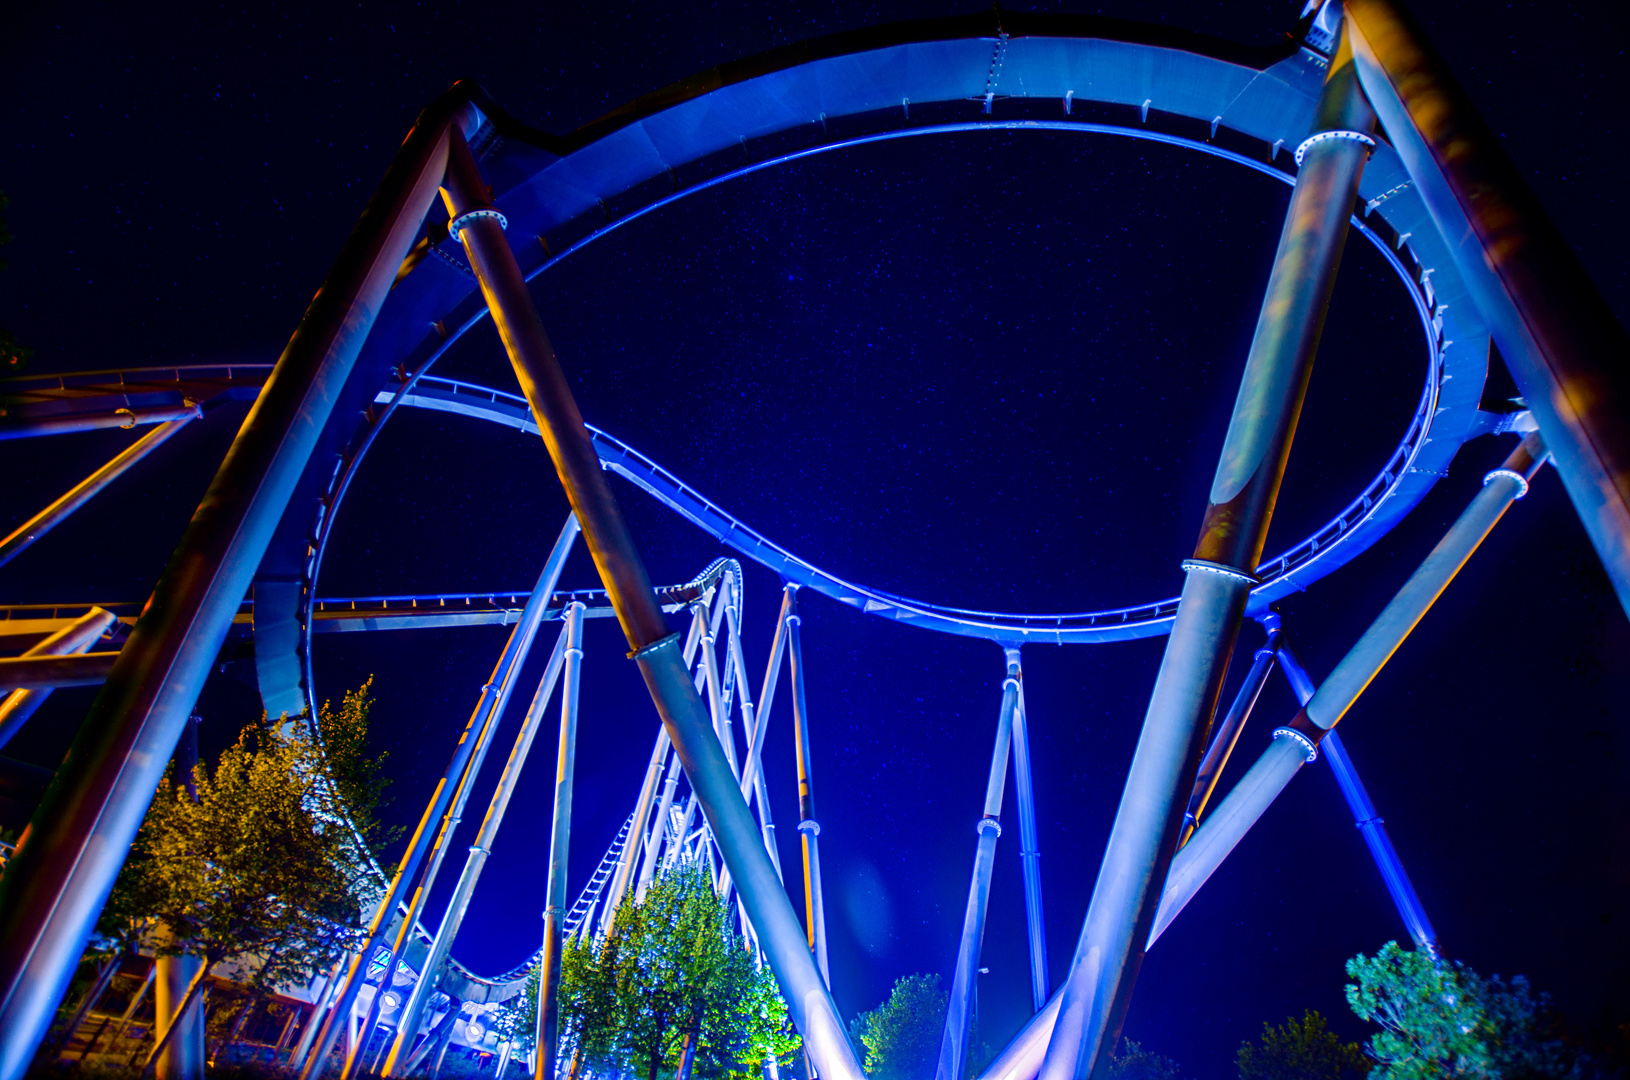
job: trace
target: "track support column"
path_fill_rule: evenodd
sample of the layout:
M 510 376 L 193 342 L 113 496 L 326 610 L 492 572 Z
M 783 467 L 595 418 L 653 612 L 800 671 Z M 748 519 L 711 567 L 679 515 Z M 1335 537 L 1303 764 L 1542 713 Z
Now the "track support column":
M 435 195 L 447 158 L 450 135 L 470 114 L 464 93 L 455 89 L 427 109 L 406 139 L 242 425 L 31 824 L 31 837 L 0 882 L 0 1079 L 16 1080 L 24 1073 L 53 1016 L 256 569 Z
M 567 610 L 568 630 L 565 679 L 563 687 L 548 872 L 535 1037 L 535 1080 L 555 1080 L 559 1033 L 558 991 L 561 974 L 562 934 L 568 900 L 567 881 L 575 759 L 575 750 L 581 678 L 583 604 L 574 603 Z
M 978 963 L 981 951 L 996 847 L 1001 830 L 999 821 L 1018 696 L 1021 666 L 1019 648 L 1005 648 L 1005 676 L 981 819 L 977 825 L 979 836 L 951 989 L 935 1080 L 962 1080 L 970 1023 L 975 1001 Z
M 1021 838 L 1021 853 L 1034 1009 L 1038 1011 L 1044 1007 L 1050 990 L 1042 888 L 1039 873 L 1039 850 L 1028 726 L 1021 670 L 1017 701 L 1013 721 L 1013 759 Z
M 1174 862 L 1150 937 L 1150 943 L 1167 927 L 1305 763 L 1317 756 L 1317 747 L 1401 645 L 1512 503 L 1527 492 L 1530 480 L 1547 457 L 1538 433 L 1530 435 L 1501 466 L 1486 476 L 1483 487 L 1445 535 L 1290 723 L 1274 731 L 1274 740 L 1201 827 Z M 1285 663 L 1283 651 L 1280 659 L 1288 674 L 1301 668 Z M 1302 690 L 1308 686 L 1292 674 L 1292 684 Z
M 801 617 L 798 613 L 795 584 L 786 586 L 788 639 L 787 650 L 790 667 L 793 710 L 796 729 L 795 749 L 799 789 L 800 821 L 798 825 L 803 858 L 807 940 L 815 956 L 823 980 L 830 986 L 819 843 L 820 826 L 816 813 L 813 795 L 811 752 L 805 683 L 805 669 L 801 646 Z
M 1419 949 L 1440 960 L 1442 955 L 1437 936 L 1385 827 L 1337 733 L 1332 729 L 1319 741 L 1338 784 L 1399 914 Z M 1315 685 L 1286 640 L 1278 645 L 1279 661 L 1301 705 L 1306 706 L 1316 693 Z
M 1187 580 L 1062 997 L 1060 1010 L 1041 1070 L 1042 1080 L 1081 1080 L 1106 1076 L 1171 860 L 1260 555 L 1299 414 L 1348 229 L 1361 171 L 1372 146 L 1373 115 L 1358 89 L 1345 36 L 1329 69 L 1310 137 L 1295 151 L 1300 168 L 1193 559 L 1184 562 Z
M 501 217 L 488 203 L 485 184 L 466 144 L 455 136 L 443 196 L 450 212 L 452 233 L 460 238 L 560 479 L 583 526 L 585 539 L 645 681 L 731 872 L 788 1006 L 790 1015 L 825 1080 L 862 1080 L 863 1074 L 826 986 L 805 945 L 801 930 L 681 655 L 679 636 L 669 631 L 642 561 L 627 530 L 564 375 L 550 345 L 513 254 L 504 238 Z

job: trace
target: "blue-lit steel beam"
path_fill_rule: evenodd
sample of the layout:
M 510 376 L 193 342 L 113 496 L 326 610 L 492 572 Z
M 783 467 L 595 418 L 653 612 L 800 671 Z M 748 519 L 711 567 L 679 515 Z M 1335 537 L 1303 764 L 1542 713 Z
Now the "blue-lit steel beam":
M 1187 580 L 1071 967 L 1041 1073 L 1044 1080 L 1083 1080 L 1106 1075 L 1154 918 L 1227 666 L 1258 566 L 1337 270 L 1362 169 L 1372 146 L 1373 117 L 1357 87 L 1349 49 L 1343 44 L 1330 64 L 1311 133 L 1296 151 L 1300 169 L 1193 559 L 1186 561 Z
M 1483 487 L 1445 535 L 1289 724 L 1274 731 L 1274 740 L 1204 823 L 1174 862 L 1149 940 L 1159 935 L 1191 899 L 1302 766 L 1317 755 L 1317 748 L 1424 616 L 1511 504 L 1527 492 L 1530 480 L 1546 458 L 1537 432 L 1525 439 L 1500 468 L 1487 474 Z
M 582 604 L 574 604 L 568 609 L 565 682 L 563 686 L 545 908 L 534 1047 L 534 1080 L 555 1080 L 559 1031 L 558 991 L 560 979 L 564 920 L 568 898 L 567 881 L 582 652 Z
M 0 427 L 0 441 L 115 428 L 129 429 L 140 425 L 182 422 L 195 418 L 199 414 L 198 405 L 189 402 L 180 405 L 121 408 L 107 412 L 84 413 L 42 417 Z
M 1043 1008 L 1050 990 L 1043 899 L 1039 870 L 1040 857 L 1034 796 L 1027 714 L 1021 673 L 1013 724 L 1015 785 L 1021 836 L 1021 860 L 1026 910 L 1033 1000 L 1033 1007 L 1038 1011 Z
M 380 1074 L 390 1077 L 400 1071 L 397 1066 L 417 1032 L 431 993 L 437 988 L 443 965 L 459 932 L 517 782 L 566 659 L 567 640 L 573 626 L 581 627 L 581 605 L 575 605 L 567 625 L 563 627 L 491 798 L 488 809 L 434 937 L 420 966 L 419 975 L 398 1016 L 396 1037 Z M 474 778 L 479 767 L 473 760 L 469 775 Z M 381 996 L 390 983 L 389 979 L 381 979 Z M 495 720 L 502 717 L 502 709 L 494 709 Z M 520 662 L 515 666 L 514 677 L 519 677 Z
M 56 656 L 81 653 L 90 648 L 115 622 L 114 614 L 99 607 L 93 607 L 89 612 L 27 651 L 24 656 Z M 0 702 L 0 749 L 4 748 L 50 694 L 51 687 L 12 690 Z
M 528 288 L 505 237 L 501 217 L 489 204 L 485 182 L 461 137 L 453 140 L 444 194 L 454 235 L 459 237 L 565 491 L 583 526 L 585 539 L 661 718 L 724 856 L 807 1051 L 824 1080 L 862 1080 L 863 1074 L 825 982 L 804 945 L 796 918 L 684 664 L 677 635 L 670 632 L 589 437 L 567 381 L 542 326 Z
M 190 413 L 178 419 L 165 422 L 139 439 L 18 528 L 0 542 L 0 565 L 4 565 L 69 516 L 114 480 L 201 414 L 195 404 Z
M 258 563 L 407 252 L 412 245 L 444 172 L 450 130 L 462 123 L 468 108 L 463 90 L 454 90 L 427 109 L 412 129 L 241 427 L 105 685 L 33 819 L 30 838 L 0 882 L 0 1080 L 15 1080 L 23 1074 L 56 1009 Z
M 1201 763 L 1185 815 L 1178 843 L 1180 849 L 1190 838 L 1227 762 L 1272 670 L 1275 660 L 1275 636 L 1271 633 L 1269 641 L 1254 654 L 1253 663 L 1237 692 L 1235 699 L 1213 736 Z M 1269 615 L 1270 619 L 1277 625 L 1278 615 Z
M 1395 905 L 1417 947 L 1437 959 L 1442 956 L 1437 936 L 1387 831 L 1337 733 L 1329 729 L 1319 744 Z M 1307 706 L 1317 689 L 1286 639 L 1277 643 L 1279 662 L 1301 705 Z
M 471 769 L 489 742 L 513 681 L 579 530 L 575 515 L 569 515 L 535 587 L 486 684 L 481 687 L 477 702 L 391 880 L 379 904 L 304 1067 L 301 1080 L 319 1080 L 327 1070 L 329 1057 L 341 1031 L 346 1029 L 373 954 L 416 879 L 420 886 L 400 927 L 381 980 L 388 986 L 414 928 L 426 891 L 421 873 L 427 860 L 434 864 L 450 838 L 446 817 L 457 817 L 455 806 L 469 786 Z M 343 1069 L 355 1070 L 356 1055 L 349 1052 Z
M 974 1008 L 978 967 L 983 939 L 996 847 L 1001 830 L 999 820 L 1004 792 L 1021 669 L 1019 648 L 1004 648 L 1005 673 L 996 734 L 988 774 L 982 814 L 977 827 L 979 837 L 949 998 L 935 1080 L 963 1080 L 970 1018 Z
M 1492 131 L 1410 19 L 1389 0 L 1348 0 L 1346 6 L 1359 77 L 1431 218 L 1450 246 L 1453 260 L 1543 435 L 1564 485 L 1624 607 L 1630 614 L 1630 338 Z
M 811 750 L 805 684 L 805 671 L 801 643 L 801 617 L 798 612 L 796 586 L 790 585 L 786 589 L 788 638 L 787 647 L 796 738 L 795 748 L 799 794 L 800 821 L 798 825 L 802 850 L 807 941 L 816 959 L 823 981 L 830 986 L 819 841 L 820 826 L 816 812 L 813 790 Z

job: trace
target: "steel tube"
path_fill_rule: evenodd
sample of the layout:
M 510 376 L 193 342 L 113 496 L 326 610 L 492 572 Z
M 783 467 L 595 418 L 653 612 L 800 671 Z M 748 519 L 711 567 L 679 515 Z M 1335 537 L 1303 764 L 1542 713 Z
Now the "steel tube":
M 1273 668 L 1275 657 L 1275 638 L 1271 636 L 1269 641 L 1253 655 L 1253 663 L 1237 692 L 1235 699 L 1219 725 L 1201 762 L 1185 815 L 1178 843 L 1180 849 L 1192 835 L 1228 760 Z
M 670 748 L 670 736 L 666 727 L 659 727 L 645 774 L 641 786 L 628 839 L 609 885 L 601 918 L 601 932 L 608 932 L 614 923 L 616 913 L 633 879 L 633 869 L 637 862 L 664 765 Z
M 1006 648 L 1003 690 L 981 817 L 977 827 L 979 837 L 951 988 L 935 1080 L 963 1080 L 969 1021 L 975 1006 L 978 961 L 981 953 L 996 847 L 1001 830 L 999 822 L 1019 688 L 1020 656 L 1018 648 Z
M 1437 958 L 1441 958 L 1441 950 L 1435 932 L 1408 875 L 1370 798 L 1337 733 L 1332 729 L 1325 734 L 1320 745 L 1376 864 L 1395 906 L 1418 948 Z M 1279 661 L 1300 703 L 1305 706 L 1316 692 L 1314 684 L 1287 641 L 1280 641 Z
M 489 803 L 489 807 L 421 967 L 420 975 L 398 1015 L 397 1034 L 380 1073 L 384 1076 L 394 1075 L 420 1024 L 424 1008 L 438 981 L 437 977 L 458 934 L 527 757 L 565 659 L 567 639 L 573 625 L 580 626 L 583 604 L 569 605 L 569 621 L 560 634 Z M 381 992 L 390 985 L 389 977 L 381 983 Z
M 1297 151 L 1300 167 L 1200 534 L 1141 734 L 1078 943 L 1041 1073 L 1044 1080 L 1085 1080 L 1106 1075 L 1161 895 L 1220 690 L 1271 519 L 1344 245 L 1360 176 L 1371 145 L 1373 116 L 1359 93 L 1348 47 L 1342 43 L 1329 66 L 1310 137 Z
M 1021 673 L 1013 724 L 1014 771 L 1021 839 L 1021 861 L 1026 909 L 1033 1001 L 1033 1006 L 1038 1012 L 1044 1007 L 1050 989 L 1042 889 L 1039 873 L 1039 849 L 1027 719 Z
M 82 654 L 56 655 L 31 655 L 19 657 L 0 658 L 0 694 L 17 691 L 98 685 L 107 681 L 120 654 L 116 651 Z
M 18 528 L 0 542 L 0 566 L 5 564 L 66 518 L 129 468 L 166 441 L 202 413 L 194 405 L 189 413 L 181 418 L 164 423 L 132 444 Z
M 1276 731 L 1274 741 L 1174 860 L 1149 940 L 1151 944 L 1178 914 L 1304 764 L 1315 754 L 1317 745 L 1348 710 L 1406 638 L 1507 509 L 1527 488 L 1529 480 L 1545 459 L 1538 433 L 1529 436 L 1486 481 L 1463 513 L 1352 648 L 1287 726 Z M 1311 685 L 1300 665 L 1282 648 L 1280 661 L 1299 696 Z
M 0 1080 L 18 1080 L 43 1037 L 188 717 L 275 528 L 430 205 L 444 170 L 451 129 L 468 111 L 464 91 L 455 89 L 425 111 L 405 141 L 240 429 L 122 653 L 32 821 L 31 841 L 0 881 L 0 1032 Z
M 81 653 L 92 646 L 116 621 L 114 614 L 94 606 L 89 612 L 28 650 L 23 656 L 56 656 Z M 37 710 L 51 692 L 51 688 L 16 689 L 0 700 L 0 750 L 4 747 L 16 733 Z
M 1350 0 L 1345 7 L 1360 79 L 1430 216 L 1451 249 L 1455 264 L 1554 456 L 1558 472 L 1626 610 L 1630 613 L 1630 338 L 1487 124 L 1410 19 L 1388 0 Z
M 579 530 L 576 516 L 570 514 L 489 679 L 483 687 L 446 768 L 431 797 L 364 938 L 302 1074 L 302 1080 L 318 1080 L 326 1070 L 329 1055 L 357 1000 L 370 958 L 428 857 L 431 864 L 427 876 L 433 877 L 435 865 L 450 833 L 443 815 L 457 819 L 457 797 L 468 790 L 471 768 L 479 769 L 479 759 L 507 700 L 506 688 L 513 685 L 512 673 L 520 666 Z M 426 892 L 422 879 L 388 961 L 384 981 L 389 984 Z M 345 1068 L 355 1069 L 355 1056 L 348 1053 Z
M 542 951 L 535 1036 L 535 1080 L 555 1080 L 559 1033 L 558 988 L 560 984 L 563 924 L 568 903 L 567 880 L 582 654 L 582 604 L 573 604 L 567 611 L 568 637 L 558 745 Z
M 789 603 L 786 621 L 788 630 L 787 648 L 796 736 L 795 751 L 799 787 L 800 833 L 803 862 L 807 939 L 816 959 L 823 980 L 830 986 L 824 914 L 824 894 L 822 886 L 819 843 L 820 826 L 816 813 L 812 781 L 812 764 L 801 639 L 801 619 L 794 590 L 788 594 Z
M 455 138 L 444 197 L 491 312 L 562 484 L 583 525 L 587 544 L 666 729 L 713 828 L 789 1008 L 789 1013 L 826 1080 L 862 1080 L 862 1072 L 826 987 L 801 941 L 795 917 L 716 738 L 680 653 L 677 635 L 670 635 L 647 574 L 618 509 L 567 382 L 545 334 L 522 275 L 495 216 L 466 216 L 475 211 L 490 213 L 484 183 L 466 145 Z
M 7 424 L 0 427 L 0 441 L 115 428 L 128 429 L 143 425 L 189 420 L 199 415 L 199 407 L 189 401 L 181 405 L 122 408 L 109 412 L 87 413 L 52 416 L 28 420 L 20 424 Z

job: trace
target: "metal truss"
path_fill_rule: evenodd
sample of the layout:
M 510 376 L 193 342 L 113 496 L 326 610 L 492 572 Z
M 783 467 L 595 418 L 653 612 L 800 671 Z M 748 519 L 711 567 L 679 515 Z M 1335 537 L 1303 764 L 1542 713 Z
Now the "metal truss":
M 184 367 L 12 380 L 0 387 L 0 438 L 159 425 L 0 543 L 2 564 L 203 413 L 235 400 L 255 404 L 149 604 L 22 606 L 1 610 L 0 746 L 55 686 L 106 682 L 63 769 L 0 883 L 0 1080 L 19 1078 L 44 1032 L 208 671 L 222 658 L 251 657 L 267 711 L 293 717 L 313 710 L 312 638 L 323 633 L 494 624 L 513 628 L 397 868 L 377 870 L 382 896 L 358 951 L 308 990 L 316 1010 L 293 1055 L 308 1080 L 324 1075 L 343 1036 L 344 1069 L 403 1074 L 456 1039 L 481 1044 L 480 1012 L 514 996 L 533 967 L 541 968 L 539 1080 L 556 1075 L 553 993 L 562 941 L 606 933 L 620 903 L 681 859 L 705 865 L 752 947 L 777 976 L 815 1073 L 829 1080 L 862 1076 L 830 997 L 814 763 L 799 606 L 802 588 L 867 614 L 1001 645 L 1001 698 L 939 1064 L 941 1080 L 961 1080 L 1009 762 L 1014 769 L 1035 1015 L 981 1080 L 1085 1080 L 1103 1076 L 1144 955 L 1304 764 L 1326 756 L 1405 925 L 1420 948 L 1437 955 L 1437 936 L 1335 726 L 1547 460 L 1553 460 L 1615 585 L 1630 608 L 1629 342 L 1460 91 L 1389 0 L 1310 5 L 1301 42 L 1255 51 L 1152 26 L 1006 12 L 846 34 L 721 69 L 559 138 L 526 129 L 467 83 L 456 86 L 423 113 L 276 366 Z M 1182 596 L 1115 610 L 1033 614 L 965 610 L 911 600 L 833 576 L 769 540 L 618 438 L 583 425 L 526 283 L 640 216 L 757 170 L 871 141 L 996 129 L 1147 139 L 1216 156 L 1294 185 L 1287 220 Z M 398 408 L 435 409 L 538 434 L 574 510 L 530 591 L 320 599 L 323 556 L 360 463 Z M 1165 635 L 1168 643 L 1072 963 L 1056 986 L 1048 969 L 1021 648 L 1027 643 L 1086 644 Z M 1422 320 L 1427 372 L 1414 415 L 1376 478 L 1315 534 L 1266 559 L 1262 547 L 1318 344 L 1322 316 L 1349 231 L 1377 247 L 1395 271 Z M 1511 431 L 1526 437 L 1322 684 L 1299 665 L 1274 605 L 1368 549 L 1419 502 L 1469 438 Z M 584 618 L 616 616 L 661 718 L 631 814 L 573 905 L 565 880 Z M 481 979 L 451 958 L 461 922 L 558 683 L 561 719 L 544 945 L 519 969 Z M 742 655 L 742 567 L 720 559 L 686 585 L 653 589 L 604 475 L 611 471 L 785 583 L 757 701 Z M 542 623 L 562 625 L 447 909 L 432 930 L 422 910 Z M 761 753 L 784 665 L 796 740 L 804 903 L 801 921 L 782 878 Z M 497 324 L 521 394 L 435 377 L 429 369 L 463 333 L 489 316 Z M 1301 705 L 1239 782 L 1218 798 L 1217 783 L 1275 667 L 1289 678 Z M 1492 414 L 1479 408 L 1491 345 L 1496 342 L 1533 412 Z M 1237 697 L 1217 719 L 1223 677 L 1248 618 L 1267 631 Z M 604 589 L 559 592 L 559 570 L 581 531 Z M 366 1060 L 380 1024 L 394 1034 Z

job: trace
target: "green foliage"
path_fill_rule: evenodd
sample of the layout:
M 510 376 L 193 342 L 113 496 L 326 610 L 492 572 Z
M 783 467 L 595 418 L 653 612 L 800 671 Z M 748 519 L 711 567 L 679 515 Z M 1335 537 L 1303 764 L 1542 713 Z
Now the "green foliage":
M 314 740 L 297 725 L 282 734 L 258 723 L 245 730 L 211 770 L 201 765 L 194 772 L 197 800 L 167 771 L 111 895 L 100 928 L 114 938 L 144 935 L 160 955 L 198 954 L 210 965 L 230 960 L 249 960 L 241 979 L 258 990 L 307 981 L 358 940 L 369 865 L 321 773 L 322 761 Z
M 1265 1023 L 1258 1043 L 1242 1042 L 1236 1056 L 1239 1080 L 1363 1080 L 1369 1073 L 1372 1063 L 1357 1043 L 1344 1043 L 1329 1029 L 1325 1018 L 1316 1010 L 1307 1010 L 1300 1021 L 1291 1016 L 1280 1028 Z
M 851 1023 L 851 1038 L 866 1047 L 864 1070 L 875 1080 L 931 1080 L 936 1070 L 948 999 L 937 974 L 915 974 L 897 979 L 887 1000 L 876 1009 L 862 1013 Z
M 360 836 L 376 858 L 402 834 L 402 828 L 383 826 L 377 818 L 391 780 L 384 775 L 388 752 L 370 753 L 368 747 L 373 678 L 371 675 L 358 689 L 345 693 L 338 708 L 325 701 L 318 710 L 317 727 L 318 742 L 328 773 Z
M 1347 973 L 1357 982 L 1346 987 L 1347 1001 L 1359 1017 L 1382 1027 L 1370 1040 L 1369 1053 L 1376 1063 L 1372 1080 L 1423 1080 L 1440 1077 L 1470 1077 L 1512 1080 L 1583 1077 L 1597 1074 L 1592 1062 L 1558 1037 L 1558 1024 L 1545 995 L 1535 995 L 1524 978 L 1486 978 L 1459 962 L 1435 963 L 1430 956 L 1388 943 L 1372 958 L 1360 954 L 1347 962 Z
M 1110 1080 L 1180 1080 L 1181 1069 L 1174 1060 L 1141 1048 L 1139 1043 L 1129 1040 L 1123 1040 L 1119 1051 L 1111 1054 Z
M 616 913 L 611 931 L 597 944 L 568 943 L 562 954 L 562 978 L 559 996 L 564 1052 L 577 1055 L 576 1069 L 639 1074 L 653 1080 L 665 1070 L 683 1074 L 688 1047 L 691 1051 L 690 1074 L 700 1078 L 756 1075 L 767 1056 L 787 1064 L 800 1042 L 787 1032 L 786 1009 L 769 969 L 760 969 L 733 928 L 731 907 L 715 893 L 705 871 L 695 864 L 683 864 L 651 885 L 640 902 L 627 898 Z M 533 1017 L 518 1009 L 517 1027 L 524 1027 Z

